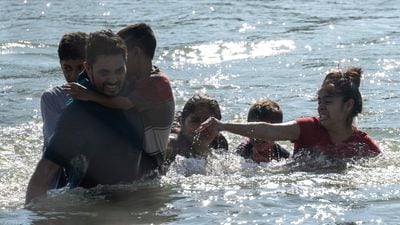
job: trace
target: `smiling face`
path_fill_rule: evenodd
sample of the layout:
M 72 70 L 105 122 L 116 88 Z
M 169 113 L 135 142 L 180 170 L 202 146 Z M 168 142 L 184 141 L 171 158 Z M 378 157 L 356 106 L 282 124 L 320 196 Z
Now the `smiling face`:
M 342 125 L 346 126 L 350 125 L 347 122 L 348 118 L 353 106 L 353 100 L 351 99 L 345 102 L 343 101 L 343 97 L 339 95 L 325 89 L 321 89 L 318 93 L 318 111 L 321 125 L 328 129 L 335 126 Z
M 118 54 L 116 55 L 101 55 L 97 56 L 94 65 L 85 64 L 85 68 L 88 72 L 90 80 L 93 85 L 97 91 L 108 96 L 114 96 L 118 95 L 122 87 L 126 74 L 125 56 Z
M 67 82 L 76 82 L 80 73 L 83 69 L 83 65 L 84 59 L 65 59 L 60 61 L 62 71 Z

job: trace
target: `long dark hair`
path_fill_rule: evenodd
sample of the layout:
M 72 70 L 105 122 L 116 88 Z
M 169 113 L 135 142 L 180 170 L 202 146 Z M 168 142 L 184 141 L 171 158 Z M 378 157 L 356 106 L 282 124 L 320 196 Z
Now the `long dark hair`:
M 333 92 L 332 94 L 344 97 L 343 98 L 343 103 L 350 99 L 354 99 L 354 105 L 347 122 L 351 124 L 353 120 L 358 114 L 362 112 L 363 103 L 361 94 L 359 90 L 360 83 L 361 79 L 362 69 L 357 67 L 350 67 L 346 72 L 338 71 L 328 73 L 325 78 L 323 82 L 320 90 L 324 89 Z

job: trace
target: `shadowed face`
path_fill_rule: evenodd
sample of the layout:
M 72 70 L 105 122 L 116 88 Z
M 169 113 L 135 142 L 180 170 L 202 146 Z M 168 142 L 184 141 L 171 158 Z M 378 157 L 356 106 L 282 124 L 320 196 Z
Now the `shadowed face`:
M 96 62 L 92 65 L 87 65 L 86 68 L 88 72 L 90 80 L 93 85 L 97 91 L 108 96 L 114 96 L 118 95 L 122 87 L 126 74 L 126 68 L 125 59 L 123 55 L 100 55 L 96 57 Z
M 61 60 L 60 62 L 63 73 L 65 78 L 67 82 L 76 82 L 80 73 L 81 73 L 83 69 L 83 65 L 84 59 L 68 59 L 64 60 Z

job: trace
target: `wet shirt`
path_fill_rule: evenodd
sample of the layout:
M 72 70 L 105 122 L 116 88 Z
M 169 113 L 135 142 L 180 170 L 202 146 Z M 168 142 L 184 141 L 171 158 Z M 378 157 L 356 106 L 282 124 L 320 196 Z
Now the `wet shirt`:
M 108 184 L 129 183 L 136 179 L 140 178 L 143 174 L 152 170 L 156 167 L 155 162 L 146 155 L 142 153 L 142 141 L 137 134 L 135 129 L 131 125 L 122 111 L 104 107 L 98 104 L 91 102 L 74 101 L 65 110 L 60 118 L 56 128 L 54 134 L 45 150 L 43 157 L 67 169 L 69 182 L 74 182 L 73 186 L 92 187 L 101 184 Z
M 329 134 L 325 128 L 320 124 L 319 117 L 304 117 L 296 120 L 300 128 L 300 135 L 298 139 L 294 141 L 294 155 L 300 154 L 304 151 L 310 151 L 313 153 L 318 152 L 330 157 L 339 158 L 365 157 L 366 156 L 376 156 L 381 152 L 379 148 L 369 135 L 355 128 L 353 134 L 342 144 L 338 145 L 332 144 Z

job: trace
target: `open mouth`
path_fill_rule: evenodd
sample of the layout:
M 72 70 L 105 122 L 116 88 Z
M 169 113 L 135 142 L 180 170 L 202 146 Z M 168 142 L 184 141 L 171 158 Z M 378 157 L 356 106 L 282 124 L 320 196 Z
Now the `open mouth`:
M 119 85 L 117 84 L 108 84 L 104 85 L 104 91 L 109 92 L 115 92 L 119 90 Z
M 324 113 L 319 113 L 320 122 L 321 121 L 328 119 L 328 115 Z

